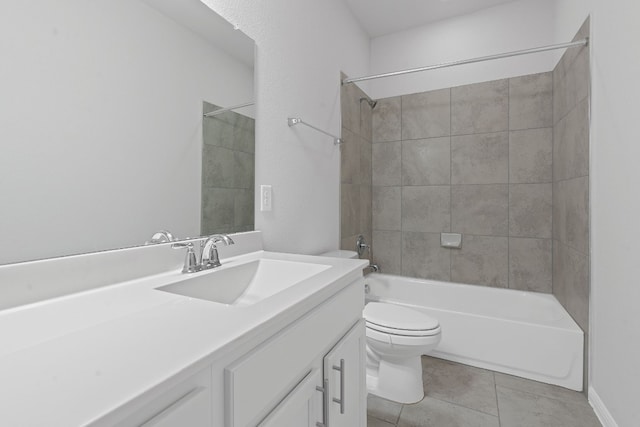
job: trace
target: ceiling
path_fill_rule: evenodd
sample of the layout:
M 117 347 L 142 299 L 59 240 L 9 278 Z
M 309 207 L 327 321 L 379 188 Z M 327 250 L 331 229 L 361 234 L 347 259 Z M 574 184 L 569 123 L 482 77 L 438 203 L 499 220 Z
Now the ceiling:
M 490 7 L 510 2 L 515 0 L 344 0 L 364 29 L 371 37 L 375 37 L 400 31 L 444 19 L 475 12 Z

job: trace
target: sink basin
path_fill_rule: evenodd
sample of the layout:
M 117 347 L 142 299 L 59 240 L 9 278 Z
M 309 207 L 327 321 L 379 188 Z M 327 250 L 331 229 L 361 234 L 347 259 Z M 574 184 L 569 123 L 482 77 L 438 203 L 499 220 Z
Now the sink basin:
M 158 290 L 233 306 L 248 306 L 265 299 L 278 293 L 329 268 L 329 265 L 316 264 L 292 261 L 265 259 L 260 259 L 238 265 L 215 270 L 210 270 L 186 276 L 186 279 L 172 284 L 156 288 Z

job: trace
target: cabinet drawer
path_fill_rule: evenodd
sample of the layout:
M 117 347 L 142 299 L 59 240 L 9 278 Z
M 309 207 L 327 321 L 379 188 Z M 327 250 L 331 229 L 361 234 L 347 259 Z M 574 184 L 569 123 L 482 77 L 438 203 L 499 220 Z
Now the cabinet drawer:
M 309 371 L 308 367 L 342 336 L 346 329 L 361 317 L 362 308 L 364 303 L 363 280 L 359 279 L 311 312 L 258 347 L 232 365 L 225 369 L 225 411 L 226 425 L 233 427 L 255 426 Z
M 211 422 L 210 417 L 211 406 L 209 390 L 203 387 L 197 387 L 148 421 L 144 423 L 141 427 L 174 427 L 178 426 L 201 427 L 210 427 Z
M 209 367 L 175 384 L 161 387 L 132 401 L 115 412 L 91 424 L 92 427 L 116 426 L 121 427 L 143 427 L 187 426 L 191 427 L 212 426 L 212 411 L 211 368 Z

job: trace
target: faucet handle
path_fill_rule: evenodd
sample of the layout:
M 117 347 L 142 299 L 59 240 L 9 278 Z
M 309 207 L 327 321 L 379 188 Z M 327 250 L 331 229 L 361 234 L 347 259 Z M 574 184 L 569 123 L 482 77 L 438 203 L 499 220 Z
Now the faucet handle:
M 149 241 L 145 242 L 145 245 L 154 244 L 165 243 L 170 242 L 176 240 L 176 239 L 170 231 L 166 230 L 161 230 L 157 232 L 153 234 L 153 235 Z
M 187 252 L 185 257 L 184 266 L 182 272 L 185 273 L 193 273 L 199 271 L 200 265 L 198 262 L 193 243 L 175 243 L 170 246 L 175 249 L 187 248 Z
M 221 266 L 221 264 L 216 244 L 211 241 L 209 244 L 204 246 L 202 254 L 202 262 L 201 269 L 209 269 L 219 267 Z
M 358 256 L 360 259 L 365 252 L 366 251 L 370 249 L 370 245 L 367 244 L 363 235 L 359 235 L 356 242 L 356 250 L 358 254 Z
M 208 237 L 213 240 L 213 243 L 224 243 L 224 245 L 232 245 L 235 243 L 231 237 L 226 234 L 215 234 Z

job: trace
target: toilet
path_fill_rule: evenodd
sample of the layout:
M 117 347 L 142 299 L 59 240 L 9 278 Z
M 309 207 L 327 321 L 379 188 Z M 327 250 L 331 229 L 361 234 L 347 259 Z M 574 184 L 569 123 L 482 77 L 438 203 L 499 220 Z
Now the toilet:
M 416 403 L 424 398 L 424 390 L 422 372 L 421 355 L 427 354 L 437 347 L 441 338 L 441 330 L 438 320 L 420 310 L 406 306 L 385 302 L 368 302 L 363 311 L 366 327 L 366 350 L 367 356 L 366 371 L 368 392 L 383 398 L 402 403 Z M 322 255 L 346 258 L 358 258 L 357 252 L 340 250 L 326 253 Z
M 363 312 L 366 325 L 367 365 L 367 388 L 370 393 L 386 399 L 402 403 L 416 403 L 424 398 L 421 355 L 427 354 L 436 348 L 441 338 L 441 329 L 437 320 L 421 311 L 405 306 L 380 302 L 369 302 Z

